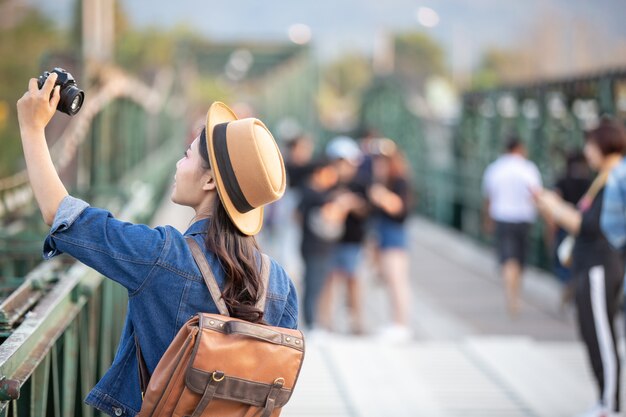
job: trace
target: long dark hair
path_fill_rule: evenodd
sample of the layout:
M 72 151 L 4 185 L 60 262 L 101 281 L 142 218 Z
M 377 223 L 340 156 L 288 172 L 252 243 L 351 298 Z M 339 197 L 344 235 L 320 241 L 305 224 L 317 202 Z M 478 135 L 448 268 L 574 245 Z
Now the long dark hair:
M 254 306 L 264 290 L 257 258 L 260 253 L 259 247 L 254 236 L 248 236 L 241 233 L 230 219 L 220 199 L 216 198 L 208 224 L 207 237 L 205 242 L 207 249 L 216 255 L 226 275 L 226 283 L 222 295 L 231 316 L 254 323 L 263 323 L 264 312 Z M 199 141 L 199 152 L 203 160 L 203 168 L 210 169 L 210 164 L 207 147 L 205 129 L 203 129 Z

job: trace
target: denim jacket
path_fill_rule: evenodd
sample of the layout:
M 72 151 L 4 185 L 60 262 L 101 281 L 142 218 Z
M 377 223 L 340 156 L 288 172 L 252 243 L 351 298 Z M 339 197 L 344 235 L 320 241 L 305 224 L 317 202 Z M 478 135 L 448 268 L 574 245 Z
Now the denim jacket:
M 111 367 L 86 397 L 84 402 L 111 416 L 133 416 L 139 412 L 142 404 L 134 339 L 137 335 L 148 370 L 152 373 L 161 357 L 183 324 L 197 312 L 219 313 L 218 312 L 183 236 L 191 236 L 204 248 L 208 219 L 200 220 L 191 225 L 184 235 L 169 226 L 155 228 L 118 221 L 108 211 L 91 207 L 84 201 L 68 196 L 62 202 L 56 214 L 51 230 L 44 243 L 44 258 L 49 259 L 61 253 L 66 253 L 125 287 L 129 294 L 128 309 L 118 349 Z M 271 325 L 289 328 L 297 328 L 298 307 L 296 292 L 292 282 L 282 268 L 272 259 L 264 320 Z M 214 254 L 206 250 L 205 254 L 219 285 L 223 288 L 225 275 Z

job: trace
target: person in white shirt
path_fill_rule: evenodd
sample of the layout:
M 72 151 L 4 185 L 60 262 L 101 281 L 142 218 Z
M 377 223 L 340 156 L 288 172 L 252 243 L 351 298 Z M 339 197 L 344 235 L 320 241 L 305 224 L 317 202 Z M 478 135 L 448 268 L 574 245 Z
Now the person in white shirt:
M 493 233 L 495 224 L 495 243 L 502 276 L 505 283 L 507 305 L 510 315 L 515 316 L 519 313 L 520 303 L 521 278 L 526 256 L 528 235 L 530 227 L 536 218 L 536 211 L 532 191 L 541 189 L 542 185 L 541 177 L 537 166 L 526 158 L 526 149 L 520 140 L 514 136 L 507 141 L 506 152 L 486 168 L 483 178 L 483 193 L 485 200 L 485 229 L 487 233 Z

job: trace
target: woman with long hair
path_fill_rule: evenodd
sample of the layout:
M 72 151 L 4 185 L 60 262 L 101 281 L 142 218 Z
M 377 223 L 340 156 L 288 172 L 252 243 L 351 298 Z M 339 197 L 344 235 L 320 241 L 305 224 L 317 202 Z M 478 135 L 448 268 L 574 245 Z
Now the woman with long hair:
M 146 366 L 151 373 L 181 326 L 197 312 L 219 313 L 185 239 L 190 238 L 200 245 L 215 276 L 231 316 L 252 322 L 291 328 L 297 328 L 298 306 L 294 286 L 280 265 L 272 261 L 267 288 L 263 288 L 261 273 L 261 253 L 254 237 L 260 230 L 263 220 L 263 206 L 280 198 L 285 190 L 285 172 L 281 155 L 269 130 L 257 118 L 238 119 L 226 105 L 216 102 L 209 108 L 205 127 L 176 164 L 175 184 L 171 196 L 172 202 L 195 209 L 193 223 L 183 235 L 171 226 L 153 228 L 119 221 L 108 211 L 89 206 L 86 202 L 69 196 L 55 169 L 47 146 L 44 129 L 54 114 L 60 95 L 58 87 L 53 89 L 57 74 L 51 74 L 40 91 L 36 79 L 31 79 L 28 90 L 17 104 L 22 141 L 30 182 L 44 220 L 52 228 L 44 243 L 44 257 L 48 259 L 62 253 L 68 254 L 125 287 L 129 296 L 128 310 L 118 350 L 110 368 L 85 399 L 86 403 L 109 415 L 132 416 L 138 413 L 142 405 L 135 340 L 139 343 Z M 262 297 L 266 297 L 264 312 L 255 307 Z
M 410 328 L 410 314 L 411 292 L 409 274 L 408 240 L 406 226 L 406 222 L 409 212 L 410 198 L 409 169 L 405 156 L 390 139 L 386 139 L 380 144 L 381 152 L 373 158 L 373 170 L 374 184 L 370 187 L 368 195 L 371 203 L 375 208 L 374 219 L 374 232 L 377 239 L 378 261 L 383 278 L 387 286 L 391 301 L 392 309 L 393 325 L 387 327 L 380 335 L 382 339 L 393 342 L 405 342 L 410 340 L 412 336 Z
M 626 134 L 623 127 L 617 122 L 610 119 L 603 119 L 597 128 L 586 133 L 584 154 L 590 167 L 599 173 L 596 177 L 585 194 L 576 206 L 566 202 L 555 192 L 546 190 L 536 192 L 536 202 L 541 213 L 576 238 L 571 255 L 572 265 L 571 270 L 575 288 L 575 300 L 579 330 L 586 347 L 596 380 L 600 397 L 597 404 L 584 415 L 591 417 L 608 417 L 619 413 L 620 360 L 616 346 L 616 339 L 614 322 L 621 301 L 624 270 L 622 254 L 611 246 L 601 231 L 600 223 L 605 185 L 610 172 L 621 160 L 626 147 Z

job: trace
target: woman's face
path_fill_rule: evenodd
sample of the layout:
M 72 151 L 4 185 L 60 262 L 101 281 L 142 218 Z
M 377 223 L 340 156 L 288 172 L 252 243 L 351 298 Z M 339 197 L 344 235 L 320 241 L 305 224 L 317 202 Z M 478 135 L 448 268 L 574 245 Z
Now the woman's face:
M 589 165 L 592 169 L 596 171 L 600 169 L 605 158 L 600 149 L 597 145 L 593 140 L 586 140 L 583 151 L 586 159 Z
M 206 195 L 206 184 L 210 175 L 210 170 L 206 170 L 203 166 L 203 161 L 199 151 L 198 136 L 185 151 L 183 156 L 176 164 L 176 169 L 175 180 L 171 195 L 171 199 L 174 203 L 195 208 L 198 207 Z

